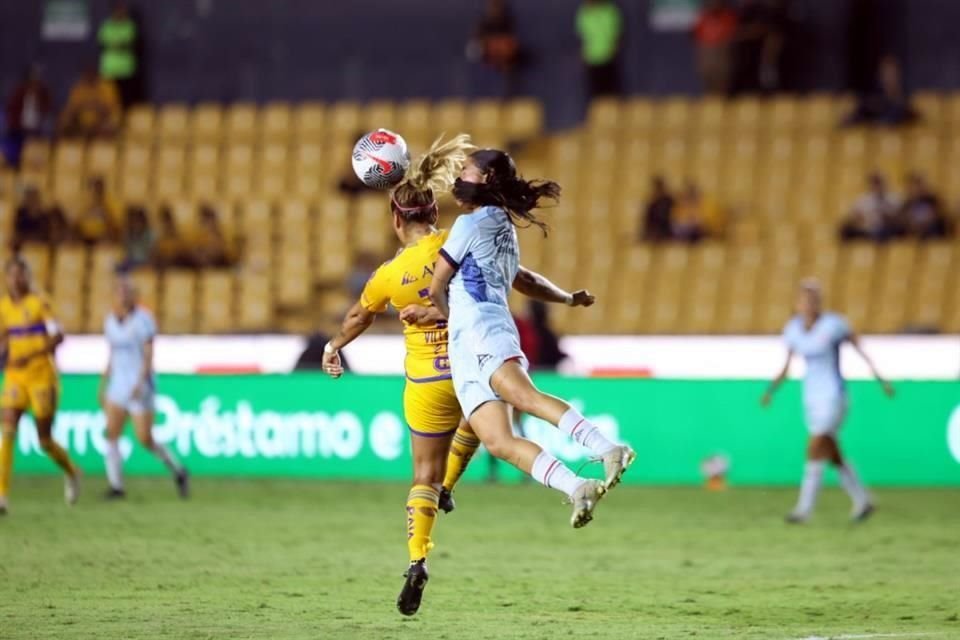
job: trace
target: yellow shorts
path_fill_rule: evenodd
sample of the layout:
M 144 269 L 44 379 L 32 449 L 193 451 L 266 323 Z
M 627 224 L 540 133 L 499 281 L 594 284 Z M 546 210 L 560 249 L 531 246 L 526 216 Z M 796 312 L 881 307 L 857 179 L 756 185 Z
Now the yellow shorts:
M 408 427 L 413 434 L 426 437 L 435 437 L 452 434 L 458 427 L 462 414 L 451 380 L 416 383 L 407 379 L 404 392 L 404 414 Z
M 43 419 L 52 417 L 56 406 L 59 390 L 59 385 L 57 379 L 48 375 L 40 376 L 19 374 L 15 372 L 6 371 L 4 375 L 2 394 L 0 394 L 0 408 L 31 412 L 35 418 Z

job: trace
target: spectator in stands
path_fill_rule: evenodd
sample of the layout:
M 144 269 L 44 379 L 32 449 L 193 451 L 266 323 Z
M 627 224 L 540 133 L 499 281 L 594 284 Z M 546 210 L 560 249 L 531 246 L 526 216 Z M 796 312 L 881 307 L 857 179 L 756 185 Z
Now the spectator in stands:
M 909 123 L 917 119 L 917 113 L 910 104 L 903 86 L 900 63 L 895 56 L 888 55 L 881 58 L 877 73 L 877 88 L 859 96 L 854 111 L 844 119 L 843 124 L 847 126 L 863 124 L 874 124 L 890 126 L 896 126 Z
M 940 199 L 930 188 L 923 176 L 917 173 L 912 173 L 907 176 L 906 182 L 907 186 L 905 199 L 899 213 L 899 227 L 906 235 L 925 240 L 947 237 L 948 232 L 948 223 Z
M 94 244 L 100 242 L 117 240 L 118 235 L 115 226 L 115 221 L 119 219 L 120 209 L 116 202 L 108 195 L 104 179 L 99 176 L 94 176 L 88 181 L 89 201 L 87 205 L 81 212 L 76 224 L 77 232 L 81 240 L 89 244 Z
M 646 205 L 641 237 L 644 241 L 659 242 L 671 239 L 673 235 L 672 222 L 674 200 L 667 187 L 665 179 L 661 176 L 655 176 L 652 180 L 652 194 Z
M 37 242 L 46 241 L 49 221 L 48 212 L 44 209 L 39 190 L 34 186 L 30 185 L 25 188 L 21 204 L 17 207 L 14 225 L 14 246 L 19 247 L 26 242 Z
M 65 136 L 89 137 L 113 135 L 118 129 L 121 117 L 121 104 L 116 88 L 111 81 L 101 78 L 94 68 L 85 71 L 72 88 L 66 105 L 60 117 L 60 133 Z
M 233 263 L 232 250 L 221 227 L 217 213 L 213 208 L 207 205 L 203 205 L 200 210 L 200 218 L 198 231 L 193 242 L 193 265 L 198 268 L 213 267 L 226 267 Z
M 738 16 L 735 86 L 735 92 L 776 91 L 780 85 L 780 65 L 786 39 L 788 20 L 787 0 L 742 0 Z
M 185 245 L 178 229 L 171 209 L 167 204 L 160 209 L 159 222 L 159 229 L 153 247 L 152 261 L 157 268 L 177 267 L 185 265 Z
M 538 370 L 555 371 L 561 362 L 569 356 L 561 350 L 559 343 L 559 338 L 550 326 L 548 306 L 543 302 L 530 299 L 528 303 L 526 318 L 532 330 L 528 345 L 522 349 L 530 362 L 531 369 Z
M 72 228 L 61 206 L 55 204 L 48 211 L 47 241 L 51 248 L 58 247 L 73 242 L 76 238 Z
M 505 0 L 487 0 L 485 12 L 475 30 L 468 46 L 468 57 L 475 60 L 481 60 L 507 76 L 513 72 L 519 60 L 520 50 L 519 41 L 516 34 L 513 16 Z
M 137 56 L 138 32 L 136 24 L 132 18 L 126 3 L 121 1 L 115 3 L 111 15 L 100 27 L 98 34 L 98 41 L 101 47 L 100 68 L 101 77 L 114 82 L 119 92 L 122 105 L 127 108 L 139 100 L 139 73 Z
M 697 49 L 697 65 L 705 91 L 710 94 L 726 95 L 730 92 L 733 67 L 733 43 L 737 28 L 737 14 L 729 5 L 727 0 L 709 0 L 698 17 L 693 29 L 693 35 Z
M 30 138 L 48 134 L 52 112 L 52 101 L 49 89 L 43 82 L 40 76 L 38 67 L 33 66 L 25 73 L 23 78 L 10 95 L 6 103 L 7 149 L 7 159 L 10 165 L 18 168 L 20 161 L 20 156 L 23 145 Z
M 150 227 L 146 210 L 140 206 L 132 206 L 127 208 L 126 221 L 123 240 L 125 256 L 122 267 L 124 271 L 130 270 L 148 264 L 154 254 L 155 237 Z
M 612 0 L 584 0 L 576 15 L 576 29 L 582 45 L 582 58 L 586 71 L 588 94 L 590 98 L 605 96 L 615 96 L 621 94 L 621 83 L 619 63 L 622 29 L 622 16 L 620 10 Z
M 841 229 L 842 240 L 867 239 L 882 243 L 896 234 L 897 218 L 901 205 L 901 199 L 889 191 L 885 177 L 878 173 L 868 176 L 868 190 L 855 201 Z
M 672 221 L 673 237 L 678 240 L 695 243 L 706 237 L 721 235 L 723 223 L 721 209 L 713 200 L 704 196 L 698 186 L 692 181 L 687 181 L 682 192 L 678 198 L 673 212 Z

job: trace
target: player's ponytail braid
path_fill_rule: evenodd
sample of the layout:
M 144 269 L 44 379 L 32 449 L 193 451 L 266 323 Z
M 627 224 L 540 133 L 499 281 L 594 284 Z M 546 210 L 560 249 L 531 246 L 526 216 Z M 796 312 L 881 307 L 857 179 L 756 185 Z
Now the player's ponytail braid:
M 546 236 L 549 226 L 532 212 L 541 206 L 541 201 L 545 199 L 558 200 L 562 189 L 556 182 L 544 180 L 525 180 L 517 174 L 516 166 L 507 152 L 493 149 L 482 149 L 472 153 L 470 157 L 487 179 L 485 183 L 474 183 L 457 180 L 454 189 L 454 195 L 459 201 L 478 206 L 495 206 L 504 210 L 514 225 L 522 227 L 538 226 Z
M 436 219 L 437 211 L 436 194 L 449 191 L 460 172 L 468 153 L 474 149 L 468 134 L 459 134 L 446 142 L 442 142 L 442 136 L 436 139 L 428 151 L 411 163 L 404 180 L 395 187 L 391 195 L 392 210 L 408 222 L 433 223 Z

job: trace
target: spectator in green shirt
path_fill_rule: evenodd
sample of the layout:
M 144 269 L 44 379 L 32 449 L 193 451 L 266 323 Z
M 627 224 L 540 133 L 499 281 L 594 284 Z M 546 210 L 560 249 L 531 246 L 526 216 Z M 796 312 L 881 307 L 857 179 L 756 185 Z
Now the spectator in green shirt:
M 584 0 L 576 15 L 576 29 L 582 44 L 582 57 L 586 70 L 589 98 L 595 98 L 601 96 L 620 95 L 621 89 L 619 62 L 619 54 L 622 29 L 622 16 L 620 10 L 612 0 Z
M 98 40 L 102 49 L 100 61 L 100 77 L 113 81 L 119 90 L 123 107 L 126 108 L 139 100 L 139 75 L 137 49 L 138 34 L 136 25 L 125 2 L 120 1 L 115 4 L 111 15 L 101 26 L 98 32 Z

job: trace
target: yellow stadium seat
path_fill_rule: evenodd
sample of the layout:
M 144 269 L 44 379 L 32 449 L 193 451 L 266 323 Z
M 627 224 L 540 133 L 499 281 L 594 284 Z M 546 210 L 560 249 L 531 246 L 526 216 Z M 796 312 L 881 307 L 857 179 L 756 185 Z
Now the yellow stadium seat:
M 273 296 L 272 284 L 268 274 L 254 271 L 248 273 L 244 273 L 239 277 L 237 329 L 248 331 L 261 331 L 271 329 L 274 319 Z
M 50 248 L 44 243 L 40 243 L 28 242 L 23 245 L 20 251 L 20 254 L 28 265 L 33 276 L 34 283 L 43 290 L 49 289 L 50 262 Z
M 354 102 L 338 102 L 329 107 L 328 116 L 330 127 L 328 128 L 329 132 L 335 135 L 346 138 L 352 138 L 364 127 L 360 105 Z
M 252 171 L 256 169 L 255 165 L 256 157 L 254 147 L 248 144 L 233 144 L 228 147 L 226 154 L 226 166 L 225 168 L 227 172 L 240 171 Z
M 166 145 L 160 148 L 156 156 L 155 164 L 158 175 L 173 173 L 182 174 L 188 170 L 187 161 L 187 147 L 179 145 Z M 216 160 L 210 161 L 209 169 L 215 168 L 216 164 Z M 191 171 L 198 170 L 198 166 L 190 166 Z
M 659 113 L 656 117 L 658 124 L 658 131 L 674 135 L 685 136 L 690 128 L 693 121 L 690 106 L 690 101 L 685 98 L 675 97 L 677 98 L 669 98 L 659 102 L 657 106 Z
M 800 102 L 795 98 L 787 96 L 779 96 L 773 99 L 770 114 L 770 128 L 777 133 L 787 133 L 796 128 L 800 120 Z
M 750 333 L 759 323 L 756 312 L 757 294 L 759 287 L 760 268 L 742 264 L 728 269 L 727 274 L 724 279 L 725 290 L 721 324 L 725 333 L 743 334 Z
M 814 131 L 818 132 L 830 130 L 836 127 L 842 114 L 838 112 L 836 99 L 830 94 L 815 94 L 800 102 L 800 117 L 802 126 L 808 131 Z
M 539 101 L 531 98 L 523 98 L 510 101 L 505 107 L 504 120 L 505 132 L 510 139 L 517 140 L 531 139 L 542 134 L 544 123 L 543 107 Z
M 56 146 L 54 154 L 54 167 L 57 172 L 62 171 L 73 172 L 82 175 L 84 166 L 84 161 L 85 149 L 83 143 L 72 141 L 62 141 Z
M 185 190 L 185 182 L 183 173 L 177 172 L 158 172 L 153 183 L 153 195 L 160 200 L 182 197 Z M 200 184 L 204 177 L 203 173 L 198 173 L 191 176 L 190 185 L 190 193 L 196 193 L 202 189 L 194 186 Z
M 318 144 L 327 132 L 330 113 L 324 103 L 308 102 L 297 107 L 294 114 L 294 127 L 297 143 Z
M 148 269 L 139 269 L 134 271 L 131 277 L 140 303 L 153 313 L 156 314 L 158 307 L 159 291 L 157 274 L 153 271 Z
M 597 98 L 590 102 L 587 113 L 587 127 L 592 130 L 597 131 L 603 130 L 611 132 L 622 128 L 622 120 L 623 116 L 622 111 L 623 102 L 617 98 Z
M 141 105 L 134 106 L 126 113 L 124 134 L 126 139 L 147 142 L 151 141 L 155 137 L 157 123 L 154 110 L 151 105 Z
M 86 307 L 84 322 L 84 332 L 94 334 L 102 332 L 105 318 L 112 310 L 114 281 L 112 276 L 100 279 L 91 278 L 90 286 L 87 292 Z
M 188 140 L 190 132 L 190 113 L 187 107 L 182 104 L 170 104 L 160 107 L 158 121 L 159 119 L 158 128 L 159 135 L 165 144 L 176 143 L 184 143 Z
M 430 137 L 433 133 L 431 119 L 431 107 L 429 102 L 425 100 L 410 100 L 400 104 L 396 113 L 398 131 L 403 133 L 404 137 L 412 137 L 423 136 Z
M 220 142 L 223 134 L 223 115 L 220 105 L 213 103 L 201 103 L 194 108 L 191 118 L 190 128 L 193 141 L 216 144 Z
M 759 99 L 751 97 L 742 97 L 734 100 L 731 104 L 731 121 L 734 128 L 740 136 L 747 132 L 755 131 L 761 128 L 766 124 L 763 120 L 764 110 L 764 106 Z
M 249 241 L 255 237 L 270 239 L 274 230 L 273 219 L 273 209 L 269 201 L 260 199 L 251 199 L 242 203 L 241 226 L 241 234 Z
M 105 245 L 98 245 L 93 249 L 91 268 L 91 279 L 99 281 L 104 281 L 108 287 L 112 287 L 112 280 L 115 275 L 117 267 L 123 259 L 123 253 L 121 248 L 117 246 Z
M 479 136 L 500 133 L 502 126 L 502 110 L 500 100 L 484 99 L 473 102 L 468 108 L 468 114 L 471 130 L 477 131 Z
M 126 169 L 121 176 L 118 192 L 119 196 L 125 201 L 129 203 L 145 204 L 151 200 L 152 184 L 149 172 L 145 171 Z
M 257 106 L 252 103 L 238 103 L 230 106 L 226 111 L 225 137 L 231 144 L 244 143 L 251 144 L 257 139 L 259 132 L 259 112 Z
M 654 117 L 655 112 L 654 108 L 654 104 L 651 100 L 643 98 L 632 98 L 626 104 L 626 111 L 624 114 L 624 120 L 620 126 L 621 130 L 625 130 L 634 131 L 638 133 L 645 133 L 651 129 L 657 124 Z
M 846 249 L 846 259 L 841 275 L 842 279 L 841 304 L 848 315 L 851 322 L 855 327 L 864 325 L 870 315 L 869 304 L 873 287 L 877 263 L 877 248 L 871 244 L 858 244 Z
M 434 133 L 447 132 L 449 136 L 456 132 L 472 130 L 472 126 L 468 126 L 467 109 L 466 103 L 462 100 L 450 99 L 438 102 L 434 106 L 432 120 L 433 129 Z
M 199 285 L 200 289 L 200 330 L 204 333 L 225 333 L 232 330 L 236 322 L 234 275 L 230 270 L 210 269 L 201 272 Z
M 121 172 L 126 173 L 127 171 L 142 172 L 150 172 L 153 167 L 153 151 L 151 145 L 138 142 L 127 142 L 123 149 L 122 161 L 121 163 L 122 167 Z
M 945 105 L 941 93 L 934 91 L 918 91 L 913 94 L 910 99 L 913 108 L 917 110 L 919 117 L 925 125 L 928 125 L 939 131 L 947 120 L 947 115 Z
M 878 274 L 875 292 L 877 304 L 873 308 L 872 316 L 864 330 L 869 332 L 894 333 L 904 329 L 906 324 L 910 292 L 916 269 L 916 245 L 911 242 L 898 242 L 889 245 L 883 250 L 882 267 Z
M 384 128 L 394 130 L 398 130 L 398 113 L 396 105 L 393 101 L 385 100 L 376 100 L 371 102 L 363 109 L 362 120 L 362 125 L 365 130 L 372 130 L 380 128 Z
M 285 102 L 271 102 L 264 107 L 261 114 L 261 133 L 264 143 L 285 143 L 290 139 L 293 128 L 293 117 L 289 103 Z
M 312 278 L 310 264 L 309 245 L 297 243 L 292 244 L 284 243 L 280 252 L 278 260 L 277 302 L 281 307 L 292 308 L 298 308 L 305 307 L 310 301 L 312 289 Z
M 109 184 L 116 184 L 115 180 L 117 169 L 117 146 L 113 142 L 101 141 L 93 141 L 87 149 L 86 168 L 87 176 L 99 175 L 104 177 Z
M 393 235 L 388 224 L 390 218 L 389 209 L 384 199 L 378 195 L 373 195 L 362 198 L 356 202 L 352 215 L 354 228 L 353 244 L 357 251 L 369 252 L 374 255 L 386 257 L 393 244 Z
M 192 333 L 195 329 L 196 313 L 196 276 L 194 272 L 185 270 L 175 269 L 166 272 L 163 277 L 163 304 L 160 313 L 159 323 L 163 328 L 165 333 L 178 334 Z
M 696 127 L 698 132 L 717 135 L 722 134 L 726 126 L 726 118 L 727 104 L 724 99 L 716 97 L 706 97 L 697 101 L 692 105 L 695 115 Z

